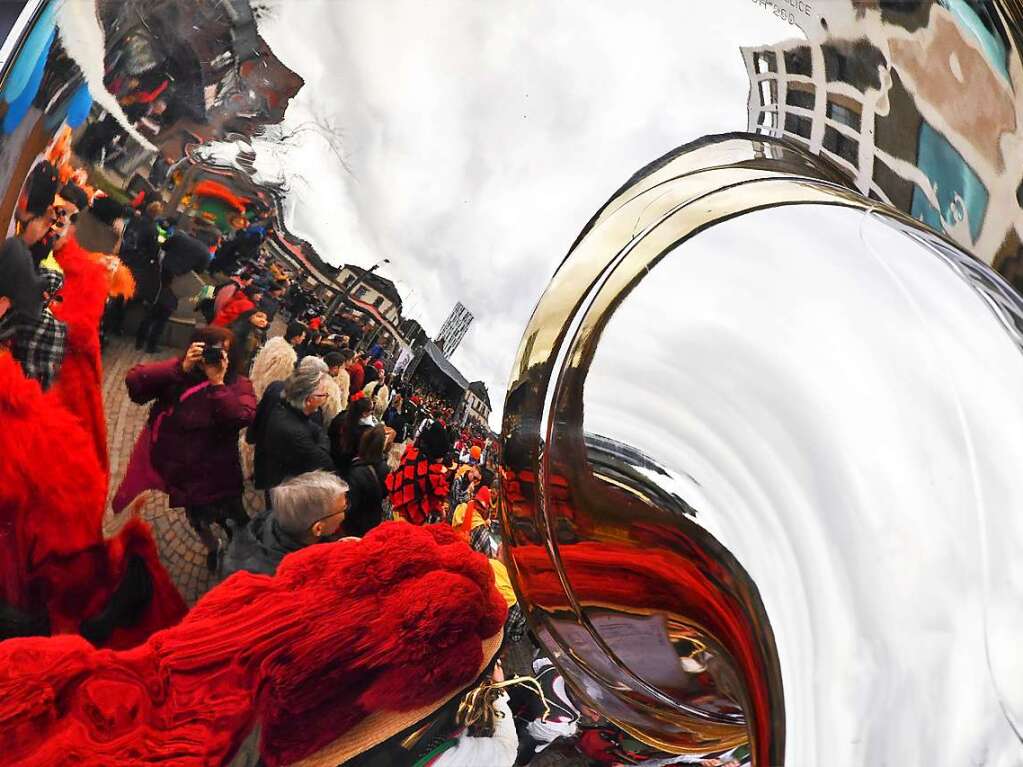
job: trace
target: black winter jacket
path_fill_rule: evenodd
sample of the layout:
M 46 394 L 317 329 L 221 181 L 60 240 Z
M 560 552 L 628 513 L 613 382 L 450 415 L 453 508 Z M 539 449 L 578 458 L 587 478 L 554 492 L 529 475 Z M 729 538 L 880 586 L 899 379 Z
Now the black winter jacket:
M 381 523 L 383 511 L 382 504 L 387 494 L 384 482 L 389 471 L 385 460 L 374 465 L 368 463 L 357 457 L 352 463 L 347 475 L 347 481 L 349 485 L 348 504 L 343 526 L 345 535 L 361 537 Z
M 255 515 L 244 528 L 235 532 L 221 563 L 221 576 L 226 577 L 241 570 L 260 574 L 273 575 L 284 556 L 305 547 L 281 529 L 271 509 L 267 509 Z
M 335 471 L 328 440 L 323 428 L 314 420 L 281 399 L 266 401 L 271 392 L 269 387 L 258 407 L 252 435 L 248 440 L 255 444 L 254 471 L 255 488 L 264 489 L 275 487 L 287 478 L 315 470 Z

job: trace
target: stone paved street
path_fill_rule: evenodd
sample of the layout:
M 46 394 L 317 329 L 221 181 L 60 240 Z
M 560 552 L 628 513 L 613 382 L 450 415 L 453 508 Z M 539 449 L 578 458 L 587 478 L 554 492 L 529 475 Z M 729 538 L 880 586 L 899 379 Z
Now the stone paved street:
M 105 534 L 110 535 L 122 526 L 132 511 L 127 510 L 116 518 L 110 510 L 109 502 L 125 472 L 135 441 L 145 421 L 150 406 L 137 406 L 128 398 L 124 382 L 125 373 L 135 364 L 160 360 L 180 352 L 166 348 L 161 354 L 149 355 L 135 349 L 130 338 L 112 338 L 103 355 L 104 373 L 103 398 L 105 406 L 111 467 L 111 481 L 108 493 L 108 507 L 104 522 Z M 152 526 L 163 563 L 185 600 L 191 605 L 214 584 L 214 579 L 205 565 L 206 551 L 185 518 L 183 509 L 173 509 L 168 506 L 168 498 L 164 493 L 152 492 L 141 497 L 143 502 L 137 513 Z M 251 513 L 263 507 L 261 495 L 249 487 L 245 497 L 246 508 Z

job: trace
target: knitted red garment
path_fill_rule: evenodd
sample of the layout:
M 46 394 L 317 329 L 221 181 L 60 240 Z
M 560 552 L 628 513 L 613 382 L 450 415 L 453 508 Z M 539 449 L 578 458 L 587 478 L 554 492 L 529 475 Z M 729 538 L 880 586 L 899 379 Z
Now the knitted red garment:
M 439 463 L 430 463 L 428 459 L 422 457 L 414 445 L 409 445 L 397 470 L 388 475 L 386 484 L 391 502 L 396 514 L 407 521 L 419 525 L 425 524 L 432 515 L 436 518 L 440 517 L 443 503 L 449 494 L 449 486 L 446 479 L 444 466 Z
M 133 520 L 112 540 L 103 539 L 102 524 L 108 483 L 106 428 L 101 393 L 102 372 L 97 329 L 107 295 L 102 267 L 76 245 L 63 247 L 59 259 L 65 272 L 64 300 L 53 309 L 68 326 L 67 349 L 56 383 L 44 394 L 36 382 L 25 377 L 19 365 L 8 355 L 0 354 L 0 509 L 0 599 L 22 611 L 48 613 L 53 633 L 78 633 L 81 621 L 101 611 L 121 582 L 131 556 L 141 557 L 153 583 L 153 599 L 134 626 L 117 628 L 106 643 L 111 647 L 129 647 L 140 643 L 154 631 L 176 623 L 188 609 L 161 564 L 148 527 L 141 520 Z
M 0 748 L 5 765 L 71 764 L 97 767 L 118 764 L 171 764 L 181 767 L 226 763 L 255 724 L 262 724 L 262 758 L 273 767 L 309 756 L 341 736 L 370 712 L 411 710 L 459 690 L 474 680 L 483 661 L 482 640 L 499 632 L 507 613 L 486 558 L 470 550 L 449 527 L 384 523 L 361 540 L 315 545 L 286 556 L 273 577 L 238 572 L 204 596 L 179 625 L 153 635 L 144 645 L 125 652 L 97 651 L 78 637 L 18 639 L 0 643 Z
M 65 274 L 65 285 L 60 294 L 63 302 L 54 305 L 53 311 L 56 317 L 66 323 L 68 332 L 64 359 L 54 386 L 64 406 L 80 418 L 93 439 L 95 449 L 104 473 L 109 469 L 108 460 L 106 422 L 102 399 L 102 364 L 98 331 L 107 298 L 109 282 L 106 267 L 98 261 L 98 255 L 84 250 L 72 235 L 54 255 Z

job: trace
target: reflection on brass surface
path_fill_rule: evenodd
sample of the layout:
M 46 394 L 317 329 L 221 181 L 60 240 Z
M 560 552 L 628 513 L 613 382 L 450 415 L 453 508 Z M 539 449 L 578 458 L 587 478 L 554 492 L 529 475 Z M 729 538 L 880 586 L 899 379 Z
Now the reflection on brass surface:
M 1023 497 L 1023 368 L 1021 112 L 1023 5 L 952 1 L 912 3 L 735 3 L 736 27 L 762 19 L 765 36 L 721 42 L 741 57 L 749 83 L 746 134 L 721 134 L 684 145 L 636 173 L 585 226 L 536 307 L 517 353 L 504 413 L 502 512 L 510 570 L 536 632 L 572 684 L 621 727 L 672 752 L 707 753 L 748 738 L 756 765 L 1018 764 L 1023 757 L 1023 686 L 1016 639 L 1023 629 L 1023 582 L 1013 566 L 1023 541 L 1015 510 Z M 707 115 L 720 106 L 711 99 L 699 105 Z
M 850 190 L 812 156 L 774 139 L 731 135 L 698 141 L 636 175 L 589 224 L 544 294 L 525 333 L 505 407 L 502 508 L 511 570 L 538 637 L 573 684 L 607 717 L 648 742 L 678 753 L 708 753 L 750 740 L 756 764 L 858 764 L 889 759 L 942 764 L 935 735 L 957 725 L 972 748 L 986 750 L 995 765 L 1020 754 L 1013 726 L 1021 694 L 1013 683 L 1006 639 L 1021 627 L 1019 608 L 992 610 L 1022 596 L 993 547 L 1007 554 L 1023 545 L 1023 530 L 1007 517 L 1023 495 L 1016 457 L 1023 457 L 1022 356 L 1023 302 L 993 271 L 911 218 Z M 967 699 L 944 682 L 950 664 L 988 656 Z M 1008 463 L 983 460 L 980 442 L 1009 450 Z

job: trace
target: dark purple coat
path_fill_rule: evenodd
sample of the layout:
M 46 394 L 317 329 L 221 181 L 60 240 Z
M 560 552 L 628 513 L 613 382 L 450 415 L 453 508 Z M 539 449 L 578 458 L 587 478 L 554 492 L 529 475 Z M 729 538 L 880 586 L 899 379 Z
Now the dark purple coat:
M 241 375 L 223 386 L 210 386 L 201 372 L 184 373 L 179 358 L 151 364 L 137 365 L 128 372 L 125 382 L 132 402 L 143 404 L 156 400 L 148 418 L 151 426 L 159 420 L 151 454 L 152 465 L 167 484 L 171 507 L 183 507 L 209 503 L 242 495 L 243 479 L 238 450 L 238 433 L 252 421 L 257 405 L 251 381 Z M 203 387 L 180 402 L 181 395 L 197 386 Z

